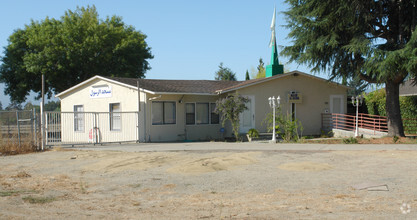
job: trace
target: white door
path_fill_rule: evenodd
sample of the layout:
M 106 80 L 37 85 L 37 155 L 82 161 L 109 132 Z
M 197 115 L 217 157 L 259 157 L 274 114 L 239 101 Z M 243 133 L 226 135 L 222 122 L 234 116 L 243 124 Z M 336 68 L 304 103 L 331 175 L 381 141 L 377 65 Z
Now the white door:
M 343 95 L 331 95 L 330 98 L 330 113 L 335 113 L 344 114 L 344 104 Z
M 249 103 L 248 101 L 246 104 L 247 109 L 242 113 L 240 115 L 240 127 L 239 132 L 242 133 L 247 133 L 249 129 L 254 128 L 255 128 L 255 97 L 253 96 L 244 96 L 244 97 L 249 99 Z

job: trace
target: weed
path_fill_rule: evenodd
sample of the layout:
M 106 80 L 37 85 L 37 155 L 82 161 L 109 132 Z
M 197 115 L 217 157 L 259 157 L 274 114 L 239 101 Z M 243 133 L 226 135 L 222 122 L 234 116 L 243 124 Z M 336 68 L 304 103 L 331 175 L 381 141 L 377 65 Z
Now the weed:
M 52 202 L 56 200 L 56 198 L 54 197 L 49 196 L 47 197 L 39 197 L 29 196 L 25 196 L 27 197 L 23 197 L 22 200 L 25 200 L 23 201 L 28 202 L 32 204 L 43 204 Z
M 396 143 L 398 143 L 396 142 L 400 139 L 399 138 L 398 136 L 393 136 L 393 142 Z
M 358 140 L 356 138 L 350 137 L 351 138 L 347 138 L 342 140 L 344 144 L 358 144 Z
M 81 179 L 80 180 L 80 187 L 82 194 L 87 194 L 87 189 L 86 191 L 87 186 L 85 185 Z

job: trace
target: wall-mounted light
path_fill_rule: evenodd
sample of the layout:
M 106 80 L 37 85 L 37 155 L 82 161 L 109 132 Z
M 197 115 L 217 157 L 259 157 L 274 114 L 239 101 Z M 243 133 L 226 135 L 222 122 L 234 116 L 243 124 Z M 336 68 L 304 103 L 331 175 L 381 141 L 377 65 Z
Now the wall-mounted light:
M 149 98 L 148 100 L 153 100 L 161 98 L 161 95 L 158 96 Z

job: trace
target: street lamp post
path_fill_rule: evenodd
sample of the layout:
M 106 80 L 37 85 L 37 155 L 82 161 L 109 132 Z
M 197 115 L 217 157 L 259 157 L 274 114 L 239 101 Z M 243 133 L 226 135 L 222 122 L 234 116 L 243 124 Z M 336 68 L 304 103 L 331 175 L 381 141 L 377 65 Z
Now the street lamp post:
M 277 97 L 275 102 L 275 97 L 273 96 L 268 98 L 270 107 L 273 109 L 273 131 L 272 140 L 269 142 L 274 143 L 278 142 L 276 140 L 276 139 L 275 116 L 276 112 L 275 114 L 276 106 L 277 108 L 280 104 L 280 96 Z
M 361 95 L 354 97 L 353 95 L 352 98 L 352 104 L 355 108 L 356 106 L 356 115 L 355 132 L 355 137 L 358 137 L 359 136 L 358 127 L 358 109 L 361 104 L 362 106 L 363 97 Z

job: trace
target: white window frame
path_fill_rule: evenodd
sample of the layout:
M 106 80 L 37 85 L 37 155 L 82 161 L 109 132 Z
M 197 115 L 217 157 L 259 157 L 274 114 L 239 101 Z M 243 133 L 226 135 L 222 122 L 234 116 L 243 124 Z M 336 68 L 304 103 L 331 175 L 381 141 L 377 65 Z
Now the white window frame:
M 84 132 L 85 130 L 85 119 L 84 106 L 82 105 L 75 105 L 73 106 L 74 114 L 74 132 Z M 81 111 L 79 111 L 79 108 L 81 108 Z
M 195 125 L 196 123 L 196 103 L 185 103 L 185 124 L 188 125 Z M 187 114 L 191 114 L 192 113 L 187 113 L 187 105 L 188 105 L 191 104 L 193 105 L 194 113 L 193 111 L 194 121 L 193 123 L 187 123 Z
M 152 112 L 151 121 L 152 125 L 175 125 L 177 122 L 176 117 L 177 119 L 177 106 L 176 101 L 152 101 L 151 108 L 152 108 L 151 111 Z M 173 115 L 175 117 L 174 120 L 176 122 L 172 123 L 166 123 L 165 120 L 165 103 L 173 103 L 174 105 L 174 111 L 175 111 Z M 154 112 L 153 105 L 154 107 L 153 103 L 162 103 L 162 123 L 154 123 L 153 120 L 153 116 Z
M 121 104 L 119 103 L 109 103 L 109 119 L 110 131 L 120 131 L 122 130 L 121 109 Z M 119 123 L 119 128 L 114 128 L 115 123 L 115 119 L 117 119 L 118 117 Z M 119 107 L 119 111 L 115 112 L 114 111 L 112 107 L 116 105 L 120 106 Z
M 196 118 L 195 123 L 198 125 L 206 125 L 210 124 L 210 103 L 208 102 L 197 102 L 195 106 L 195 116 Z M 207 105 L 207 123 L 198 123 L 197 121 L 199 114 L 197 106 L 198 105 L 200 104 L 201 105 Z M 200 113 L 201 115 L 201 112 Z
M 187 124 L 187 120 L 186 122 L 187 116 L 187 111 L 185 106 L 185 124 L 186 126 L 195 125 L 216 125 L 220 124 L 220 116 L 218 113 L 219 117 L 219 122 L 217 123 L 212 123 L 212 115 L 211 106 L 217 104 L 213 102 L 188 102 L 184 104 L 186 105 L 189 104 L 193 104 L 194 106 L 194 123 L 192 124 Z M 208 104 L 208 123 L 197 123 L 197 117 L 198 113 L 197 108 L 197 104 Z

